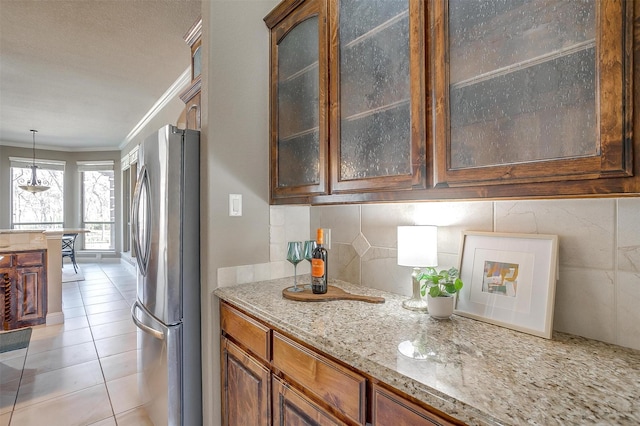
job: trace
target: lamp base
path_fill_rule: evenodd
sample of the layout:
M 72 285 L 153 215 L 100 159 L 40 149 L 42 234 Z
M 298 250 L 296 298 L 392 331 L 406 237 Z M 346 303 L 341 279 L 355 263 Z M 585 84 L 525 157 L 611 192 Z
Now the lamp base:
M 413 268 L 412 278 L 413 294 L 412 298 L 407 300 L 403 301 L 402 306 L 406 309 L 410 310 L 423 312 L 427 312 L 427 301 L 422 299 L 420 291 L 420 283 L 418 278 L 421 274 L 420 272 L 420 268 Z
M 411 298 L 404 301 L 402 303 L 403 308 L 410 310 L 416 311 L 427 312 L 427 302 L 424 300 L 420 298 L 420 299 Z

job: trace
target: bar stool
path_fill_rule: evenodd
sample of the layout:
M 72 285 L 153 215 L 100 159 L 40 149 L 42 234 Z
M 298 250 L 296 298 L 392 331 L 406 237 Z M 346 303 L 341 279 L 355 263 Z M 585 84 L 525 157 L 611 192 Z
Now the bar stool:
M 64 263 L 64 257 L 70 257 L 74 268 L 74 272 L 77 273 L 77 265 L 75 257 L 75 241 L 78 234 L 63 234 L 62 239 L 62 259 Z

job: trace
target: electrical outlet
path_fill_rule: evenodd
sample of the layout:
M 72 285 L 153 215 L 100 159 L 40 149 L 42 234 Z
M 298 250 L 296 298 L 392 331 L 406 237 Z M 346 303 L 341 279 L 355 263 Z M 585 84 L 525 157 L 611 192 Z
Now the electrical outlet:
M 327 228 L 323 228 L 323 234 L 324 242 L 323 246 L 328 250 L 331 249 L 331 229 Z

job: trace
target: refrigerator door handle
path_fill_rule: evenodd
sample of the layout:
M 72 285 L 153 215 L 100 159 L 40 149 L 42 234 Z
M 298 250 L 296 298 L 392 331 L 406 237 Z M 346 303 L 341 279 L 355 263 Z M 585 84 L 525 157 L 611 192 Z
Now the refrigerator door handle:
M 157 339 L 161 340 L 165 340 L 165 333 L 161 331 L 154 329 L 154 328 L 142 323 L 137 317 L 136 312 L 138 308 L 145 314 L 149 317 L 153 318 L 139 302 L 135 301 L 132 307 L 131 311 L 132 319 L 135 325 L 143 331 Z
M 138 264 L 139 270 L 143 276 L 146 276 L 149 261 L 150 233 L 151 214 L 149 201 L 150 191 L 150 186 L 148 172 L 143 164 L 138 176 L 138 181 L 134 193 L 132 209 L 132 232 L 134 247 L 136 251 L 136 260 Z

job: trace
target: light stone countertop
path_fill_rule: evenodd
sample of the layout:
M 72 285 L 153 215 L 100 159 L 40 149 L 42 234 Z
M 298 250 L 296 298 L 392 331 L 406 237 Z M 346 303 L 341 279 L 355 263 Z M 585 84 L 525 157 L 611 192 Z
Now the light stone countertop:
M 10 252 L 15 252 L 46 249 L 47 245 L 46 238 L 42 230 L 14 230 L 4 229 L 0 231 L 0 251 L 5 253 Z
M 603 424 L 612 425 L 640 425 L 640 352 L 554 331 L 553 339 L 549 340 L 455 315 L 449 320 L 437 320 L 402 308 L 401 303 L 407 297 L 331 279 L 329 283 L 352 293 L 385 297 L 385 304 L 373 304 L 356 301 L 304 302 L 291 301 L 282 297 L 282 290 L 292 285 L 293 277 L 216 289 L 214 294 L 277 328 L 367 374 L 469 424 L 486 425 L 508 424 L 565 425 Z M 415 360 L 400 354 L 397 348 L 400 343 L 408 340 L 420 342 L 430 355 L 426 360 Z M 308 282 L 308 275 L 299 278 L 298 282 Z

